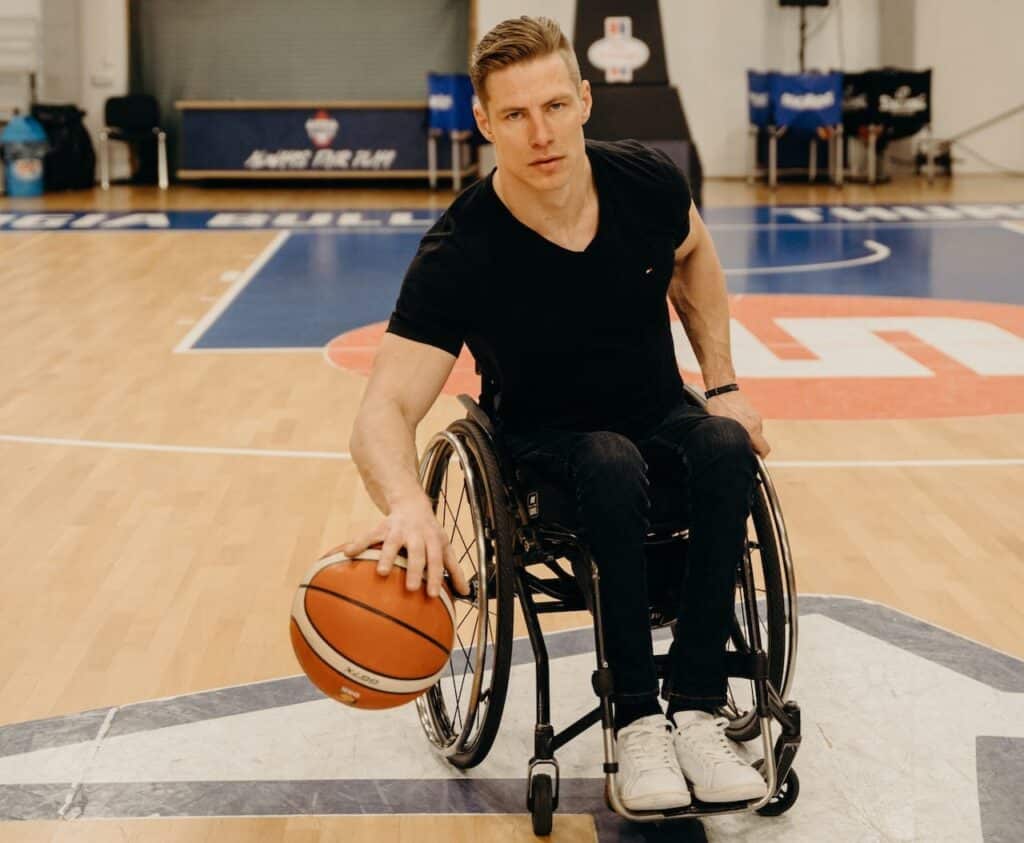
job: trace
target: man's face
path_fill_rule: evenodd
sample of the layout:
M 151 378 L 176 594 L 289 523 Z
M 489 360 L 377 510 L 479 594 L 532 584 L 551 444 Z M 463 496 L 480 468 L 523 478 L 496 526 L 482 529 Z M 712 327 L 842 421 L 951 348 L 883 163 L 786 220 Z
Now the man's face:
M 491 73 L 486 80 L 487 106 L 485 111 L 480 104 L 474 104 L 474 113 L 481 131 L 487 139 L 494 143 L 497 162 L 502 173 L 522 181 L 536 189 L 549 190 L 565 186 L 579 161 L 585 155 L 583 126 L 590 114 L 591 102 L 589 83 L 584 80 L 578 90 L 574 84 L 564 59 L 557 53 L 515 64 Z

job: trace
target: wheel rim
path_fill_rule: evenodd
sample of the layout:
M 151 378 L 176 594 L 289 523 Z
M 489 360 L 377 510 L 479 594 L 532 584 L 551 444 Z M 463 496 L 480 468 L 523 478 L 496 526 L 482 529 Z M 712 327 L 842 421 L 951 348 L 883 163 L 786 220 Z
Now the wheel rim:
M 447 755 L 470 751 L 478 741 L 490 705 L 493 670 L 496 618 L 490 602 L 493 590 L 493 550 L 490 544 L 486 514 L 481 506 L 480 487 L 473 457 L 456 436 L 444 431 L 432 441 L 424 460 L 421 478 L 438 520 L 450 542 L 456 558 L 470 584 L 469 597 L 453 594 L 455 610 L 455 640 L 447 671 L 436 684 L 416 701 L 421 721 L 431 741 Z
M 769 589 L 764 573 L 763 547 L 768 537 L 760 537 L 752 527 L 754 538 L 747 541 L 748 560 L 752 571 L 758 608 L 757 615 L 761 644 L 769 659 L 769 677 L 779 694 L 783 695 L 786 678 L 790 671 L 791 654 L 787 652 L 787 643 L 792 640 L 790 625 L 792 621 L 792 596 L 789 590 L 789 582 L 783 571 L 776 571 L 773 588 Z M 754 681 L 734 678 L 727 685 L 727 701 L 722 710 L 723 715 L 730 719 L 729 733 L 739 739 L 751 739 L 757 733 L 757 716 L 754 707 Z M 748 653 L 751 649 L 747 637 L 742 601 L 737 603 L 727 647 L 730 651 Z M 775 530 L 774 518 L 765 518 L 761 528 L 770 531 L 778 566 L 784 565 L 780 553 L 779 536 Z M 773 612 L 780 613 L 786 629 L 771 635 L 769 621 Z M 767 490 L 760 482 L 756 491 L 770 516 L 772 511 Z M 769 607 L 769 600 L 777 600 L 781 596 L 782 605 Z M 774 589 L 775 596 L 769 594 Z

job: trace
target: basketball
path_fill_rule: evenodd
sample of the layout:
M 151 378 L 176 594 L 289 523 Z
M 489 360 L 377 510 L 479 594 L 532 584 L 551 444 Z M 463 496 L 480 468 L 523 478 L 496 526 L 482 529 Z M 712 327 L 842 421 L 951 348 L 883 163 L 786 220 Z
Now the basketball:
M 298 586 L 291 613 L 290 634 L 294 652 L 304 672 L 323 693 L 344 704 L 363 709 L 384 709 L 410 702 L 434 685 L 445 670 L 454 641 L 454 607 L 446 585 L 436 599 L 427 595 L 425 584 L 413 592 L 405 587 L 406 558 L 400 553 L 386 578 L 375 571 L 382 551 L 372 547 L 352 559 L 336 547 L 317 560 Z

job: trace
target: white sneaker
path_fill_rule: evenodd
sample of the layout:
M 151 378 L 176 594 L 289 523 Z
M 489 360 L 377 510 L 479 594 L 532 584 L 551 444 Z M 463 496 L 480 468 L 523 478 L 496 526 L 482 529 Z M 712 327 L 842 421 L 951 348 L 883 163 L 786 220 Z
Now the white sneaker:
M 689 806 L 691 797 L 673 748 L 671 730 L 663 713 L 640 718 L 620 730 L 617 739 L 618 781 L 619 797 L 624 806 L 632 810 L 659 810 Z
M 684 775 L 693 785 L 693 792 L 697 799 L 704 802 L 728 802 L 763 798 L 767 791 L 767 785 L 761 774 L 738 756 L 724 731 L 729 721 L 723 717 L 716 718 L 704 711 L 681 711 L 674 715 L 676 730 L 673 737 L 675 752 Z

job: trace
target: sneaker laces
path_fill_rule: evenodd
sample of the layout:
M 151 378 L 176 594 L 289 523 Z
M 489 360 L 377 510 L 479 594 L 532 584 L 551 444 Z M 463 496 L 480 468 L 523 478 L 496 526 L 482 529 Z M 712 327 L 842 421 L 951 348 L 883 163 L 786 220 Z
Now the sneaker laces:
M 621 751 L 629 756 L 636 771 L 640 773 L 667 767 L 675 767 L 677 763 L 671 741 L 671 736 L 668 728 L 658 725 L 642 724 L 626 732 L 624 741 L 620 736 L 619 744 Z
M 734 750 L 725 734 L 725 730 L 730 721 L 723 716 L 710 721 L 698 721 L 687 725 L 681 732 L 684 739 L 700 758 L 703 762 L 715 765 L 721 763 L 745 763 Z

